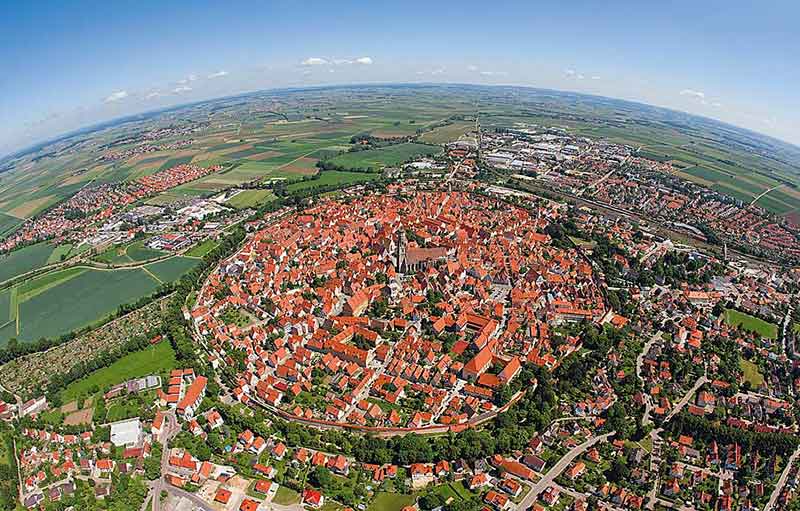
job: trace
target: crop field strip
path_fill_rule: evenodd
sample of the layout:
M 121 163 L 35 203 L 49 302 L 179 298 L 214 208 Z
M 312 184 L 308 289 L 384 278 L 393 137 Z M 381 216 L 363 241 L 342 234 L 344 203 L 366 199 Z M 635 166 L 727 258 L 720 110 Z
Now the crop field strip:
M 0 283 L 4 282 L 31 271 L 42 267 L 49 263 L 53 254 L 58 250 L 60 258 L 61 249 L 53 246 L 46 242 L 42 242 L 36 244 L 27 246 L 5 255 L 0 255 Z
M 259 115 L 258 122 L 241 123 L 239 128 L 213 128 L 194 141 L 189 148 L 159 151 L 137 155 L 128 160 L 98 164 L 91 154 L 80 152 L 42 161 L 23 172 L 12 174 L 0 184 L 0 212 L 12 211 L 19 216 L 30 216 L 73 194 L 82 186 L 94 179 L 101 183 L 134 179 L 173 165 L 191 160 L 196 163 L 210 164 L 242 160 L 270 161 L 276 166 L 284 165 L 302 156 L 317 159 L 323 155 L 327 157 L 348 147 L 349 137 L 359 133 L 372 133 L 379 136 L 413 135 L 417 129 L 441 120 L 453 113 L 455 105 L 467 106 L 471 102 L 459 100 L 443 105 L 438 98 L 421 99 L 410 96 L 398 97 L 398 103 L 389 104 L 383 99 L 362 101 L 337 100 L 331 103 L 331 112 L 325 120 L 306 118 L 311 112 L 300 110 L 283 114 Z M 182 197 L 206 195 L 219 189 L 220 182 L 192 189 L 187 188 L 152 202 L 168 204 Z M 309 171 L 315 162 L 301 159 L 286 170 L 303 174 Z M 100 135 L 98 143 L 113 141 L 113 135 Z M 337 115 L 333 110 L 341 110 L 335 104 L 353 112 Z M 126 150 L 134 145 L 115 147 L 115 150 Z M 234 180 L 246 177 L 233 174 Z M 213 154 L 216 149 L 226 154 Z
M 406 143 L 375 149 L 345 153 L 331 159 L 330 162 L 348 169 L 365 169 L 370 168 L 377 171 L 383 166 L 392 166 L 397 165 L 411 158 L 423 155 L 433 155 L 441 152 L 441 148 L 437 146 L 414 143 Z
M 274 199 L 277 197 L 269 190 L 261 189 L 255 190 L 245 190 L 237 194 L 227 201 L 226 205 L 239 209 L 254 207 Z M 191 255 L 188 252 L 187 255 Z
M 371 181 L 377 179 L 381 175 L 377 173 L 354 172 L 342 171 L 324 171 L 318 179 L 287 184 L 286 188 L 288 192 L 293 192 L 319 186 L 324 186 L 342 184 L 354 184 Z
M 156 291 L 161 284 L 177 280 L 200 262 L 199 258 L 178 256 L 130 269 L 100 269 L 80 266 L 52 272 L 0 292 L 0 308 L 4 302 L 7 315 L 0 315 L 0 344 L 5 344 L 11 337 L 17 337 L 20 341 L 27 342 L 44 337 L 53 337 L 96 323 L 116 311 L 119 306 L 134 302 Z

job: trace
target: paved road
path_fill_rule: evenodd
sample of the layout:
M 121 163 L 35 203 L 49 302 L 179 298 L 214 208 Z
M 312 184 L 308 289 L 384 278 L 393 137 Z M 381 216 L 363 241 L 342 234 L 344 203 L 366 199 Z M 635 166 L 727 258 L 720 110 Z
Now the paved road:
M 787 357 L 793 355 L 787 351 L 787 339 L 789 331 L 789 327 L 791 323 L 791 320 L 794 310 L 792 305 L 790 305 L 784 318 L 781 330 L 781 340 L 783 352 Z M 793 395 L 793 386 L 789 386 L 790 391 Z
M 592 437 L 582 444 L 574 448 L 564 456 L 545 474 L 543 478 L 534 485 L 531 490 L 526 496 L 518 505 L 516 509 L 519 511 L 525 511 L 535 503 L 540 493 L 544 491 L 572 462 L 590 448 L 599 442 L 604 441 L 615 434 L 617 432 L 612 432 L 601 435 Z
M 697 381 L 693 387 L 687 392 L 681 400 L 670 412 L 667 416 L 664 421 L 665 425 L 668 422 L 684 408 L 692 398 L 700 387 L 709 381 L 706 376 L 701 376 Z
M 763 511 L 769 511 L 774 508 L 776 502 L 780 494 L 786 483 L 793 464 L 800 454 L 800 446 L 791 456 L 788 461 L 787 465 L 781 475 L 771 495 L 769 500 L 765 506 Z
M 162 444 L 161 471 L 162 477 L 150 483 L 150 490 L 145 500 L 152 499 L 152 511 L 160 511 L 161 500 L 160 497 L 162 491 L 170 492 L 173 487 L 165 482 L 164 475 L 168 472 L 169 466 L 169 441 L 173 438 L 180 432 L 181 428 L 174 411 L 165 412 L 163 429 L 159 439 Z
M 637 356 L 636 363 L 636 374 L 640 381 L 644 382 L 642 374 L 642 369 L 645 357 L 652 347 L 654 343 L 662 339 L 662 332 L 659 331 L 654 334 L 644 346 L 642 352 Z M 653 407 L 652 398 L 648 392 L 643 392 L 643 398 L 645 406 L 645 411 L 642 420 L 642 425 L 646 426 L 651 423 L 650 416 Z
M 170 485 L 165 484 L 163 489 L 173 496 L 177 496 L 189 500 L 197 509 L 201 509 L 205 511 L 217 511 L 209 503 L 194 494 Z M 158 500 L 157 498 L 154 502 L 153 510 L 156 511 L 156 504 Z

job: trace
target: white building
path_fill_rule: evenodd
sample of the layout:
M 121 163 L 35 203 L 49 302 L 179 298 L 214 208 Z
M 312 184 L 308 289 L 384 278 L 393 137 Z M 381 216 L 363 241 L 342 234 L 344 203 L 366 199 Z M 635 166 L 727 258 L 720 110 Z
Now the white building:
M 131 419 L 125 420 L 113 423 L 109 426 L 111 430 L 110 439 L 115 446 L 134 447 L 141 444 L 142 438 L 142 426 L 138 417 Z

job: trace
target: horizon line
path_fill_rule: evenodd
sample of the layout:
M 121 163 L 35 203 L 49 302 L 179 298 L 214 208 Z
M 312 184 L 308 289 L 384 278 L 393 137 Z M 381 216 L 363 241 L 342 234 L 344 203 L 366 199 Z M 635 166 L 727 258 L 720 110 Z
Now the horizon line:
M 787 145 L 800 153 L 800 143 L 795 143 L 776 136 L 764 133 L 751 128 L 674 108 L 661 106 L 641 101 L 589 93 L 527 85 L 511 84 L 483 84 L 464 82 L 369 82 L 351 83 L 308 85 L 267 88 L 219 96 L 141 111 L 78 127 L 34 142 L 5 154 L 0 155 L 0 164 L 10 159 L 21 157 L 32 151 L 38 146 L 45 146 L 79 134 L 83 131 L 93 132 L 102 129 L 107 125 L 112 125 L 139 116 L 150 115 L 200 104 L 232 98 L 248 96 L 253 94 L 280 91 L 299 91 L 317 89 L 336 88 L 390 86 L 432 86 L 436 87 L 451 86 L 467 86 L 485 88 L 497 88 L 506 87 L 563 93 L 581 96 L 607 99 L 655 108 L 713 122 L 723 126 L 727 126 L 746 131 Z

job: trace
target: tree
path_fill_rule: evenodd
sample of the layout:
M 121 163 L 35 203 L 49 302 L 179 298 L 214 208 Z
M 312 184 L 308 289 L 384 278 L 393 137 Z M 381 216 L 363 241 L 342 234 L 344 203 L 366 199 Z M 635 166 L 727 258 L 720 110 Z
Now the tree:
M 318 466 L 308 475 L 308 479 L 311 484 L 317 487 L 324 488 L 329 488 L 334 481 L 333 475 L 330 470 L 323 466 Z
M 440 494 L 436 493 L 428 493 L 419 498 L 418 503 L 420 508 L 424 511 L 429 511 L 441 506 L 445 504 L 444 498 Z
M 624 458 L 620 456 L 614 459 L 610 468 L 605 473 L 606 478 L 611 482 L 618 483 L 628 480 L 630 474 L 630 470 Z

